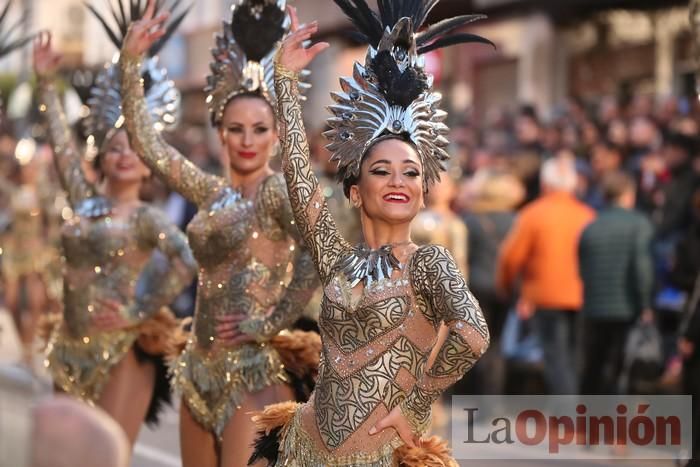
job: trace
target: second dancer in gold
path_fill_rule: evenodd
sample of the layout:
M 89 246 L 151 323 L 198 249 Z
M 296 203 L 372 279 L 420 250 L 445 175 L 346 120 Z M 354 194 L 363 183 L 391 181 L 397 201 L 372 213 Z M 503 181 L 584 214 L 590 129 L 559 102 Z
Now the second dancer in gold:
M 277 148 L 278 137 L 274 107 L 274 88 L 265 80 L 272 77 L 272 58 L 288 24 L 283 1 L 245 1 L 233 8 L 231 23 L 226 23 L 216 42 L 212 75 L 208 78 L 208 102 L 212 123 L 217 127 L 223 149 L 221 158 L 226 176 L 219 177 L 206 173 L 165 143 L 149 122 L 140 75 L 142 56 L 161 32 L 157 27 L 166 18 L 149 16 L 132 26 L 123 48 L 120 62 L 123 90 L 123 109 L 132 142 L 146 163 L 172 187 L 200 208 L 187 229 L 190 244 L 200 267 L 193 337 L 173 367 L 175 387 L 182 393 L 181 426 L 182 459 L 185 467 L 245 466 L 256 434 L 248 413 L 272 403 L 294 399 L 289 373 L 302 378 L 318 362 L 319 336 L 302 333 L 279 334 L 297 320 L 316 286 L 316 274 L 309 254 L 303 249 L 282 176 L 270 169 L 269 161 Z

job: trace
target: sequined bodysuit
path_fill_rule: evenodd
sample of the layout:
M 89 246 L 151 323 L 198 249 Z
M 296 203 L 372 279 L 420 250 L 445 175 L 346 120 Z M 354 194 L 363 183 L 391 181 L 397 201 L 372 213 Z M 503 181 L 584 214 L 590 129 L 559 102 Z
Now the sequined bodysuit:
M 98 195 L 94 187 L 88 183 L 80 166 L 81 157 L 74 143 L 57 93 L 51 81 L 42 81 L 41 86 L 41 109 L 45 115 L 54 152 L 54 158 L 61 183 L 68 194 L 73 214 L 63 225 L 61 235 L 64 259 L 64 299 L 63 322 L 54 332 L 47 348 L 47 364 L 56 384 L 66 392 L 93 403 L 98 399 L 113 365 L 117 364 L 138 340 L 146 326 L 151 330 L 159 327 L 155 323 L 175 322 L 169 312 L 163 310 L 191 280 L 197 267 L 183 233 L 158 210 L 145 204 L 139 205 L 125 218 L 115 217 L 108 200 Z M 91 323 L 92 313 L 99 311 L 101 299 L 113 300 L 121 304 L 121 315 L 129 324 L 128 328 L 112 331 L 97 331 Z M 166 342 L 174 327 L 161 327 L 163 335 L 154 337 Z
M 2 272 L 5 277 L 16 279 L 27 274 L 38 274 L 43 276 L 50 263 L 55 260 L 58 256 L 49 241 L 47 223 L 51 220 L 49 211 L 50 205 L 37 187 L 25 184 L 16 186 L 3 179 L 0 188 L 9 199 L 10 223 L 9 229 L 2 236 L 3 259 L 2 264 Z
M 316 275 L 308 252 L 298 247 L 300 239 L 293 217 L 284 181 L 280 174 L 271 175 L 261 182 L 253 198 L 246 198 L 231 188 L 223 178 L 206 173 L 165 143 L 150 124 L 139 76 L 140 60 L 123 53 L 120 61 L 123 95 L 123 109 L 132 143 L 150 167 L 166 181 L 169 186 L 198 206 L 198 212 L 187 227 L 187 234 L 199 266 L 198 291 L 195 311 L 193 338 L 173 367 L 175 384 L 195 419 L 220 437 L 228 421 L 247 393 L 253 393 L 271 385 L 285 382 L 286 378 L 278 352 L 267 342 L 298 319 L 316 286 Z M 248 317 L 240 326 L 241 330 L 255 337 L 256 343 L 226 348 L 216 340 L 217 317 L 243 313 Z
M 277 465 L 304 467 L 337 466 L 391 466 L 394 450 L 403 443 L 394 430 L 389 429 L 371 437 L 368 432 L 374 424 L 399 405 L 416 432 L 423 432 L 428 425 L 431 404 L 443 390 L 460 378 L 485 351 L 489 340 L 488 329 L 478 304 L 471 294 L 451 255 L 442 247 L 408 245 L 394 250 L 403 267 L 391 276 L 366 287 L 361 283 L 354 287 L 338 269 L 339 263 L 355 251 L 338 233 L 317 180 L 310 167 L 308 149 L 293 73 L 278 70 L 276 80 L 283 145 L 283 167 L 297 224 L 311 252 L 324 289 L 324 295 L 319 322 L 323 345 L 321 366 L 314 395 L 308 402 L 300 407 L 282 431 L 280 454 Z M 425 364 L 441 322 L 449 326 L 449 334 L 432 367 L 426 370 Z

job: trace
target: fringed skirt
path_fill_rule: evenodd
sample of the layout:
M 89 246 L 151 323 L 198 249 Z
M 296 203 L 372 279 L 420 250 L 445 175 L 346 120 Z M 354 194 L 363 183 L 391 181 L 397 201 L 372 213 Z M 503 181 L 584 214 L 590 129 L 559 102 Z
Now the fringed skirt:
M 375 452 L 353 455 L 335 456 L 331 453 L 324 452 L 314 447 L 315 443 L 304 429 L 301 422 L 303 405 L 294 403 L 283 403 L 270 406 L 252 418 L 260 432 L 249 465 L 264 459 L 269 467 L 438 467 L 458 467 L 458 463 L 451 457 L 450 450 L 446 442 L 435 436 L 422 440 L 421 445 L 415 448 L 406 447 L 398 436 Z
M 313 389 L 313 382 L 317 373 L 320 355 L 320 336 L 311 332 L 294 331 L 281 333 L 266 343 L 251 343 L 232 348 L 209 350 L 198 347 L 195 342 L 189 341 L 183 352 L 171 364 L 172 385 L 179 393 L 194 419 L 206 429 L 215 434 L 220 441 L 225 427 L 246 396 L 277 384 L 290 384 L 298 401 L 305 401 Z
M 133 347 L 138 362 L 152 362 L 155 367 L 156 381 L 146 417 L 146 422 L 150 425 L 157 425 L 159 413 L 165 405 L 171 403 L 171 394 L 165 357 L 173 352 L 185 338 L 178 321 L 168 310 L 163 309 L 152 318 L 135 327 L 122 330 L 95 333 L 79 338 L 71 337 L 60 323 L 55 323 L 47 345 L 45 363 L 53 379 L 54 385 L 64 392 L 78 398 L 92 405 L 98 401 L 111 373 L 112 368 L 121 361 Z

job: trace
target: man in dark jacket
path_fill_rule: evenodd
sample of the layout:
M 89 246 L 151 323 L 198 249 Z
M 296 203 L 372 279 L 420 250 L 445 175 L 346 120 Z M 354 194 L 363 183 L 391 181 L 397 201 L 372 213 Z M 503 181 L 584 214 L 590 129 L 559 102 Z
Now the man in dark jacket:
M 653 281 L 652 261 L 650 248 L 653 232 L 650 222 L 642 215 L 632 210 L 635 203 L 635 183 L 631 177 L 621 172 L 608 174 L 604 179 L 602 185 L 607 207 L 601 211 L 595 221 L 588 225 L 582 234 L 579 245 L 580 272 L 584 287 L 583 324 L 583 334 L 584 368 L 581 383 L 581 394 L 614 394 L 616 390 L 616 380 L 622 366 L 624 345 L 628 331 L 641 312 L 646 320 L 651 320 L 650 305 Z M 606 362 L 613 367 L 608 370 L 605 366 Z

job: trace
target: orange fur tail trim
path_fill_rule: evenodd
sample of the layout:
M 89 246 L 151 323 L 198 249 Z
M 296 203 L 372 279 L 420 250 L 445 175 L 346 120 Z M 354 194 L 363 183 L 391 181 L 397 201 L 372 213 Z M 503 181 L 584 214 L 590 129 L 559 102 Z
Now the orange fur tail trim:
M 176 353 L 178 348 L 182 349 L 186 344 L 188 337 L 188 333 L 184 331 L 182 323 L 166 308 L 162 308 L 151 318 L 140 324 L 138 328 L 139 332 L 138 345 L 145 352 L 151 355 L 161 355 L 170 356 Z
M 289 332 L 285 331 L 272 338 L 270 344 L 277 350 L 284 365 L 287 369 L 299 377 L 303 377 L 310 374 L 314 379 L 318 372 L 321 348 L 321 340 L 319 335 L 315 332 L 293 331 Z
M 395 463 L 401 467 L 459 467 L 459 465 L 451 455 L 451 451 L 446 441 L 436 436 L 433 436 L 422 440 L 420 447 L 411 448 L 405 445 L 400 447 L 394 452 Z
M 288 401 L 267 406 L 262 412 L 257 412 L 253 413 L 252 420 L 258 431 L 263 432 L 267 435 L 273 430 L 287 425 L 292 419 L 296 411 L 300 404 L 294 402 Z

